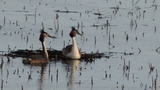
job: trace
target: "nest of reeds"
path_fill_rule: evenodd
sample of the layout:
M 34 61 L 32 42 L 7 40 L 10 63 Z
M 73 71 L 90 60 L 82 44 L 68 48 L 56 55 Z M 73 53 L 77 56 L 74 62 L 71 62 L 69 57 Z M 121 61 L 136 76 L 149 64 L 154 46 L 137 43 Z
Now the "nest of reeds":
M 8 54 L 6 54 L 6 56 L 15 57 L 19 57 L 26 58 L 32 55 L 43 55 L 43 51 L 41 50 L 31 50 L 25 49 L 27 50 L 22 50 L 12 51 Z M 103 57 L 107 57 L 107 58 L 110 56 L 107 56 L 103 53 L 97 53 L 99 52 L 93 53 L 94 52 L 90 53 L 82 53 L 81 59 L 79 60 L 92 61 L 99 58 L 99 59 Z M 70 59 L 66 57 L 62 54 L 62 51 L 58 50 L 48 50 L 49 58 L 51 60 L 61 60 L 68 59 L 66 60 Z

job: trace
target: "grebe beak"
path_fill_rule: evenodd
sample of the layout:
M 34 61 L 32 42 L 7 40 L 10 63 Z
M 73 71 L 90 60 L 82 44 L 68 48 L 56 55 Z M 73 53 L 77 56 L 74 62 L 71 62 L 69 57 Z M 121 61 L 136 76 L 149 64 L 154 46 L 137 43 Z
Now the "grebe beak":
M 82 34 L 78 32 L 80 31 L 76 30 L 78 35 L 82 36 Z
M 78 33 L 77 34 L 81 36 L 83 35 L 79 33 Z
M 54 39 L 58 37 L 52 36 L 48 34 L 48 38 L 49 37 Z

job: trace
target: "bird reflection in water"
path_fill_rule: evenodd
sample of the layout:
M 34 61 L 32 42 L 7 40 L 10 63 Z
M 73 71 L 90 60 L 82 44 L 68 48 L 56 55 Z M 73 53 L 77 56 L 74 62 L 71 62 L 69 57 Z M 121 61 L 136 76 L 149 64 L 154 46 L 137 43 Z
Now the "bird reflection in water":
M 47 65 L 43 65 L 42 67 L 41 65 L 40 77 L 38 81 L 39 85 L 39 90 L 44 90 L 44 86 L 43 88 L 44 84 L 44 79 L 45 75 L 44 77 Z
M 66 69 L 67 67 L 66 71 L 67 69 L 67 75 L 69 75 L 67 78 L 68 78 L 68 83 L 67 81 L 68 89 L 69 90 L 76 90 L 75 84 L 80 81 L 76 78 L 76 72 L 78 71 L 80 63 L 80 60 L 64 60 L 64 63 L 68 64 L 67 65 Z M 70 74 L 68 74 L 68 73 L 69 73 Z

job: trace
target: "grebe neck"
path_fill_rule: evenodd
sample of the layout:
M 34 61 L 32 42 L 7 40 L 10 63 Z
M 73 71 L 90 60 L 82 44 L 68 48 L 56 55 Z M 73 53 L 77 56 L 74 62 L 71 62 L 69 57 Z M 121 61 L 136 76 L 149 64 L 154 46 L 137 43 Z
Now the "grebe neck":
M 46 47 L 46 43 L 45 42 L 41 42 L 42 44 L 43 51 L 45 59 L 48 60 L 48 53 Z
M 75 45 L 77 48 L 77 44 L 75 38 L 76 37 L 72 37 L 72 42 L 74 47 Z

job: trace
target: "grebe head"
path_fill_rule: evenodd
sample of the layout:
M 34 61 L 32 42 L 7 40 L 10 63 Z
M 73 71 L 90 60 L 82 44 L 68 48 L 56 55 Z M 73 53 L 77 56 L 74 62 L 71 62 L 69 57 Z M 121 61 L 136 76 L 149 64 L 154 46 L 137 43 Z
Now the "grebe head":
M 39 39 L 41 42 L 44 42 L 44 38 L 47 37 L 55 38 L 57 37 L 51 36 L 46 32 L 43 30 L 41 30 L 40 33 L 41 33 Z
M 76 27 L 72 27 L 72 29 L 69 35 L 70 35 L 71 38 L 76 36 L 76 34 L 78 34 L 82 36 L 83 35 L 79 33 L 79 31 L 74 28 Z

